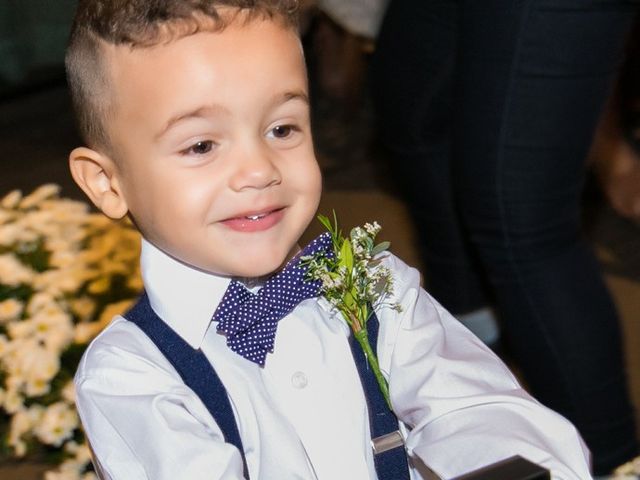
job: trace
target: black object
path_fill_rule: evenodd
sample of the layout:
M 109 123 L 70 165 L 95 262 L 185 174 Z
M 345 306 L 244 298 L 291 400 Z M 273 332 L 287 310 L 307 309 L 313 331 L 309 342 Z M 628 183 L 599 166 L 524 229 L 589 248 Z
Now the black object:
M 514 456 L 455 478 L 451 480 L 551 480 L 550 472 L 546 469 L 520 456 Z

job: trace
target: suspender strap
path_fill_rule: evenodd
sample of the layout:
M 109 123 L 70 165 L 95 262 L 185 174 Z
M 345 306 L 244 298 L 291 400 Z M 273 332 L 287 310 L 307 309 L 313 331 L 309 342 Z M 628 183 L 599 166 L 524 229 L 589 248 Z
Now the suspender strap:
M 237 447 L 243 457 L 245 478 L 249 478 L 243 446 L 226 390 L 215 370 L 201 350 L 195 350 L 158 317 L 151 307 L 147 294 L 143 293 L 136 305 L 124 315 L 126 319 L 136 324 L 156 345 L 178 372 L 186 385 L 190 387 L 203 402 L 212 415 L 227 441 Z M 351 336 L 351 348 L 368 403 L 372 437 L 382 439 L 381 444 L 393 442 L 393 438 L 398 429 L 397 419 L 387 406 L 376 380 L 357 341 Z M 409 480 L 409 472 L 404 445 L 386 450 L 383 445 L 382 452 L 374 455 L 376 470 L 379 480 Z M 378 333 L 378 320 L 373 314 L 367 323 L 369 340 L 375 353 Z
M 144 292 L 134 307 L 125 314 L 126 319 L 136 324 L 154 343 L 176 369 L 185 383 L 198 395 L 214 418 L 222 432 L 227 442 L 233 444 L 240 452 L 243 460 L 245 478 L 249 478 L 242 442 L 226 390 L 214 369 L 201 350 L 195 350 L 158 317 L 151 307 L 147 296 Z
M 399 435 L 399 426 L 396 416 L 389 408 L 380 390 L 375 376 L 369 367 L 365 355 L 353 334 L 350 338 L 351 349 L 365 393 L 369 410 L 370 426 L 373 439 L 379 439 L 384 443 L 385 438 L 396 445 L 396 447 L 374 454 L 374 459 L 376 470 L 379 480 L 408 480 L 410 477 L 407 457 L 403 442 L 394 443 L 393 438 Z M 378 320 L 374 312 L 367 322 L 367 330 L 369 341 L 373 350 L 376 355 L 378 332 Z

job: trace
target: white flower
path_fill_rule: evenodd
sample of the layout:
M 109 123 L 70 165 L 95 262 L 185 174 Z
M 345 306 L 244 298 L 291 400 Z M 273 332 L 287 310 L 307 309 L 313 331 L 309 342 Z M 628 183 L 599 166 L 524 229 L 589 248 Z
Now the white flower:
M 48 379 L 39 378 L 35 377 L 30 377 L 25 380 L 24 391 L 27 397 L 39 397 L 46 394 L 50 392 L 51 388 L 50 383 Z
M 63 388 L 61 392 L 61 395 L 64 400 L 70 404 L 75 404 L 76 398 L 75 391 L 75 387 L 73 381 L 69 381 Z
M 0 390 L 0 411 L 4 411 L 6 422 L 13 422 L 11 442 L 15 455 L 25 455 L 30 441 L 37 441 L 60 449 L 64 444 L 67 460 L 54 472 L 48 472 L 45 477 L 50 480 L 97 480 L 93 473 L 85 473 L 91 456 L 88 446 L 67 441 L 79 426 L 75 405 L 74 385 L 71 381 L 52 392 L 52 382 L 61 368 L 61 356 L 75 338 L 87 342 L 101 331 L 115 315 L 127 309 L 133 300 L 121 300 L 121 295 L 105 308 L 100 294 L 111 292 L 114 282 L 136 293 L 142 289 L 138 258 L 140 246 L 140 236 L 130 222 L 113 222 L 102 215 L 90 213 L 88 203 L 59 198 L 59 186 L 45 185 L 24 198 L 19 190 L 0 199 L 0 286 L 10 287 L 28 286 L 19 292 L 30 294 L 29 298 L 4 298 L 0 302 L 0 376 L 3 380 Z M 39 412 L 43 420 L 30 424 L 25 402 Z M 46 409 L 37 403 L 40 396 L 49 393 L 55 403 Z M 93 322 L 97 312 L 101 315 Z
M 101 313 L 97 321 L 84 323 L 79 323 L 75 326 L 74 341 L 79 344 L 86 344 L 105 328 L 115 316 L 123 313 L 134 303 L 135 299 L 128 299 L 108 305 Z
M 0 207 L 7 209 L 14 209 L 18 204 L 22 198 L 22 194 L 20 190 L 13 190 L 8 194 L 0 200 Z
M 12 223 L 0 226 L 0 245 L 7 246 L 11 246 L 18 242 L 21 237 L 21 233 L 23 230 L 19 224 Z
M 21 314 L 24 307 L 22 302 L 16 299 L 10 298 L 0 303 L 0 324 L 17 319 Z
M 60 359 L 59 352 L 47 348 L 38 341 L 32 338 L 24 339 L 19 338 L 10 342 L 7 347 L 7 351 L 3 358 L 3 363 L 8 376 L 6 383 L 16 386 L 28 385 L 30 394 L 34 391 L 44 393 L 49 390 L 49 381 L 58 373 L 60 366 Z M 6 401 L 5 399 L 5 408 L 7 408 Z
M 84 480 L 80 472 L 75 464 L 71 465 L 72 462 L 64 461 L 60 466 L 59 470 L 55 471 L 47 471 L 44 476 L 44 480 Z
M 56 480 L 72 478 L 82 480 L 98 480 L 93 472 L 81 473 L 86 470 L 91 461 L 91 453 L 87 443 L 79 444 L 72 440 L 64 443 L 64 451 L 74 456 L 61 463 L 56 471 L 50 471 L 45 473 L 45 480 L 50 479 Z
M 363 228 L 358 226 L 359 227 L 354 227 L 351 232 L 350 236 L 352 240 L 358 241 L 365 237 L 366 235 L 365 230 L 364 232 Z
M 70 315 L 63 310 L 58 304 L 52 303 L 38 310 L 32 317 L 22 321 L 12 323 L 7 326 L 7 331 L 12 339 L 33 339 L 51 350 L 60 352 L 72 342 L 73 338 L 74 330 L 72 321 Z
M 27 313 L 30 317 L 34 315 L 41 310 L 47 308 L 55 307 L 57 303 L 54 296 L 47 292 L 37 292 L 32 295 L 28 303 L 27 308 Z
M 364 228 L 370 236 L 374 237 L 378 234 L 381 229 L 381 227 L 376 220 L 373 224 L 369 223 L 365 223 Z
M 91 451 L 87 442 L 86 441 L 80 444 L 74 441 L 70 441 L 65 444 L 65 451 L 73 455 L 74 460 L 80 463 L 84 462 L 85 464 L 91 461 L 92 457 Z
M 6 336 L 7 335 L 0 334 L 0 362 L 6 353 L 7 352 L 10 341 Z
M 71 268 L 48 270 L 39 274 L 33 279 L 32 284 L 35 289 L 39 291 L 47 292 L 54 296 L 58 296 L 66 294 L 71 294 L 77 292 L 80 288 L 93 274 L 81 265 L 78 265 Z
M 24 399 L 23 397 L 16 388 L 8 388 L 5 392 L 3 402 L 3 407 L 6 412 L 10 414 L 14 414 L 20 410 L 24 408 Z
M 64 246 L 67 248 L 52 248 L 51 242 L 46 242 L 45 247 L 48 251 L 52 252 L 49 261 L 50 268 L 63 269 L 72 268 L 78 260 L 78 254 L 77 249 L 71 248 L 71 246 Z
M 83 322 L 75 325 L 74 338 L 74 342 L 78 344 L 86 344 L 90 342 L 102 330 L 102 326 L 97 322 Z
M 363 256 L 365 253 L 364 247 L 355 239 L 351 239 L 353 254 L 357 257 Z
M 25 197 L 20 201 L 19 207 L 22 209 L 27 209 L 31 208 L 35 206 L 44 200 L 50 197 L 54 196 L 58 194 L 60 190 L 60 186 L 53 184 L 45 184 L 36 189 L 32 193 Z
M 77 414 L 74 408 L 63 402 L 57 402 L 47 407 L 38 424 L 34 429 L 34 433 L 41 442 L 58 447 L 67 439 L 73 435 L 73 431 L 79 426 L 79 422 Z
M 35 405 L 27 409 L 21 408 L 12 415 L 9 434 L 7 438 L 7 442 L 14 450 L 16 456 L 21 457 L 26 453 L 26 444 L 23 440 L 23 438 L 26 434 L 30 433 L 34 426 L 39 422 L 44 410 L 41 406 Z
M 8 253 L 0 255 L 0 284 L 4 284 L 10 286 L 17 286 L 20 284 L 28 284 L 32 282 L 35 276 L 35 272 L 30 268 L 26 266 L 12 253 Z
M 5 209 L 0 206 L 0 232 L 3 225 L 8 223 L 16 218 L 16 216 L 15 212 L 8 210 Z

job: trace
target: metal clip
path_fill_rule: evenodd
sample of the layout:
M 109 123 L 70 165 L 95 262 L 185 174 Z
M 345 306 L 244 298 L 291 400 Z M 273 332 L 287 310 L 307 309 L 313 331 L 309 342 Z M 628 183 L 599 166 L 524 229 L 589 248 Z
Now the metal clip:
M 371 442 L 374 454 L 379 454 L 393 449 L 404 445 L 404 439 L 402 435 L 398 429 L 396 431 L 377 437 L 371 440 Z

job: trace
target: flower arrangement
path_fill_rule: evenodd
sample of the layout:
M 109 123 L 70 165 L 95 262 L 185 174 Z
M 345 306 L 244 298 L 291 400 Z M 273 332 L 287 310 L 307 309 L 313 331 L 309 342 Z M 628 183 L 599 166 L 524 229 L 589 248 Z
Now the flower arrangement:
M 139 235 L 128 222 L 113 222 L 100 214 L 91 213 L 87 204 L 59 197 L 59 186 L 45 185 L 26 196 L 15 190 L 0 200 L 0 459 L 31 457 L 57 465 L 57 469 L 45 473 L 45 480 L 95 479 L 90 463 L 90 452 L 83 435 L 75 408 L 72 378 L 81 356 L 91 339 L 96 336 L 115 314 L 123 312 L 134 300 L 142 288 L 138 259 L 140 244 Z
M 386 241 L 376 244 L 375 239 L 381 228 L 377 222 L 367 223 L 362 227 L 356 227 L 351 230 L 349 237 L 345 238 L 339 228 L 335 210 L 333 216 L 333 224 L 325 215 L 319 215 L 318 219 L 331 234 L 333 250 L 330 254 L 319 253 L 303 259 L 307 265 L 309 279 L 321 280 L 321 293 L 341 314 L 351 329 L 366 357 L 388 406 L 392 411 L 387 382 L 380 369 L 378 361 L 368 340 L 367 321 L 376 310 L 385 306 L 400 311 L 401 305 L 387 301 L 393 292 L 393 280 L 390 270 L 382 264 L 379 255 L 388 249 L 390 243 Z

